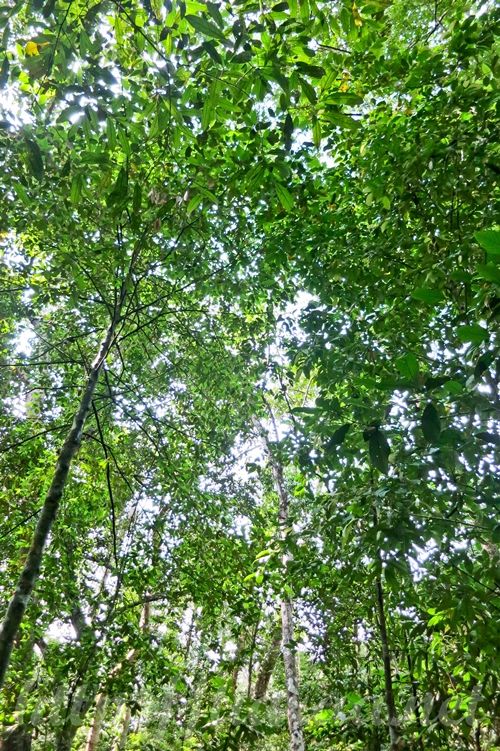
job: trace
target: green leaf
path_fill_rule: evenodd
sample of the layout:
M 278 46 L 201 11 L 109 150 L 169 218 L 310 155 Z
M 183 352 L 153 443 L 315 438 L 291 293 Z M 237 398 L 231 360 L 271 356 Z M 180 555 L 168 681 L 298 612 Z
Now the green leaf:
M 463 393 L 464 389 L 463 384 L 456 380 L 452 379 L 443 384 L 443 389 L 449 393 L 449 394 L 456 395 Z
M 379 429 L 375 429 L 370 436 L 369 441 L 369 454 L 372 465 L 384 474 L 388 474 L 389 466 L 388 460 L 390 452 L 390 447 L 384 433 Z
M 204 41 L 202 47 L 207 51 L 210 56 L 217 64 L 221 65 L 223 61 L 221 56 L 218 51 L 214 43 L 209 41 Z M 236 58 L 232 58 L 231 62 L 236 62 Z
M 388 561 L 384 568 L 384 577 L 389 587 L 394 590 L 398 590 L 401 586 L 400 577 L 398 576 L 399 568 L 394 561 Z
M 396 360 L 396 366 L 403 377 L 409 380 L 414 381 L 417 377 L 419 373 L 419 365 L 418 361 L 416 357 L 413 353 L 408 353 L 401 357 Z
M 313 140 L 315 147 L 319 149 L 321 145 L 322 135 L 322 130 L 320 120 L 316 119 L 313 124 L 312 130 Z
M 316 104 L 317 98 L 316 92 L 313 86 L 304 78 L 300 78 L 300 84 L 303 92 L 305 96 L 311 104 Z
M 126 199 L 128 191 L 128 171 L 125 166 L 121 168 L 113 188 L 107 198 L 107 205 L 110 207 L 121 203 Z
M 471 325 L 466 325 L 460 326 L 457 330 L 457 337 L 463 342 L 470 342 L 476 344 L 480 344 L 488 335 L 488 331 L 477 324 L 473 324 Z
M 77 173 L 73 177 L 71 182 L 70 195 L 70 200 L 73 205 L 77 205 L 79 202 L 81 197 L 83 184 L 83 179 L 82 175 Z
M 256 556 L 254 560 L 257 561 L 265 557 L 267 557 L 275 554 L 276 552 L 277 551 L 271 548 L 269 548 L 259 552 Z
M 187 206 L 186 210 L 188 215 L 190 215 L 199 207 L 203 200 L 203 196 L 200 192 L 196 192 L 191 198 Z
M 300 61 L 295 64 L 301 73 L 309 76 L 310 77 L 319 79 L 326 75 L 326 72 L 324 68 L 320 66 L 313 65 Z
M 224 35 L 217 26 L 203 16 L 186 15 L 185 18 L 192 27 L 197 31 L 206 36 L 217 39 L 217 40 L 225 43 L 226 39 Z
M 325 445 L 325 449 L 328 451 L 332 451 L 343 443 L 351 427 L 351 423 L 346 423 L 335 430 L 331 437 Z
M 294 414 L 301 414 L 316 415 L 320 414 L 322 410 L 316 407 L 295 407 L 297 408 L 292 408 L 291 412 Z
M 63 110 L 57 119 L 57 122 L 70 122 L 73 116 L 79 114 L 83 116 L 85 113 L 81 106 L 77 104 L 71 105 Z
M 136 182 L 134 186 L 132 206 L 132 212 L 135 226 L 138 226 L 140 222 L 141 209 L 142 201 L 142 190 L 140 182 Z
M 44 173 L 44 166 L 42 153 L 36 141 L 30 139 L 26 139 L 26 143 L 28 154 L 28 167 L 35 178 L 40 181 L 43 179 Z
M 276 182 L 275 185 L 275 190 L 281 204 L 286 211 L 289 212 L 294 208 L 294 200 L 292 195 L 286 187 L 282 183 Z
M 432 403 L 428 403 L 426 406 L 422 415 L 422 419 L 421 424 L 423 433 L 426 440 L 431 443 L 435 443 L 438 442 L 441 432 L 441 424 L 438 412 Z
M 477 232 L 474 236 L 476 240 L 481 246 L 485 250 L 492 255 L 500 255 L 500 230 L 491 229 L 489 230 L 484 230 Z
M 500 435 L 494 434 L 490 432 L 484 431 L 476 434 L 476 437 L 480 440 L 487 443 L 500 446 Z
M 486 280 L 494 283 L 500 285 L 500 270 L 497 265 L 491 264 L 478 264 L 477 269 L 477 274 L 482 278 Z
M 410 294 L 415 299 L 424 302 L 431 305 L 435 305 L 442 301 L 444 298 L 442 291 L 437 289 L 423 288 L 417 288 Z

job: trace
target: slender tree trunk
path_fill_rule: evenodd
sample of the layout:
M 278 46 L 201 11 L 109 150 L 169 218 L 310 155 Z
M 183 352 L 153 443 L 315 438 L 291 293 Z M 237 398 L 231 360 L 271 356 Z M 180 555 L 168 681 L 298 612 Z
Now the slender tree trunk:
M 482 751 L 481 738 L 481 726 L 479 722 L 478 721 L 475 731 L 474 737 L 475 743 L 475 747 L 476 751 Z
M 282 649 L 286 684 L 288 715 L 288 722 L 290 738 L 290 751 L 304 751 L 305 747 L 302 724 L 297 664 L 294 643 L 294 631 L 293 602 L 291 598 L 285 597 L 281 603 Z M 282 465 L 274 456 L 265 432 L 261 429 L 260 431 L 265 441 L 279 502 L 279 509 L 278 516 L 283 540 L 286 540 L 286 531 L 289 515 L 289 500 L 284 481 Z M 288 564 L 288 557 L 286 552 L 283 557 L 283 563 L 285 574 Z
M 417 687 L 419 682 L 414 677 L 412 660 L 408 648 L 407 638 L 405 637 L 407 660 L 409 675 L 414 703 L 414 709 L 417 728 L 419 735 L 418 740 L 418 744 L 420 751 L 424 751 L 424 745 L 422 736 L 423 730 L 421 719 L 420 704 L 419 704 Z
M 74 739 L 78 729 L 81 725 L 89 707 L 90 702 L 84 698 L 81 701 L 77 700 L 72 703 L 71 709 L 66 717 L 61 730 L 57 738 L 56 747 L 56 751 L 71 751 Z
M 381 742 L 378 724 L 378 712 L 376 707 L 371 676 L 369 653 L 366 659 L 367 687 L 372 711 L 373 723 L 370 734 L 369 749 L 366 751 L 381 751 Z
M 0 739 L 0 751 L 31 751 L 32 745 L 32 740 L 31 735 L 28 730 L 21 725 L 18 725 L 6 732 Z
M 239 675 L 242 667 L 242 653 L 244 652 L 247 633 L 244 629 L 239 637 L 237 642 L 235 655 L 234 662 L 234 666 L 232 672 L 232 682 L 233 688 L 236 692 Z
M 27 557 L 15 591 L 10 601 L 0 629 L 0 690 L 4 683 L 15 638 L 29 601 L 32 591 L 40 572 L 43 553 L 51 531 L 68 478 L 72 462 L 79 448 L 82 433 L 90 409 L 102 366 L 108 356 L 114 341 L 117 327 L 120 321 L 129 286 L 133 278 L 133 272 L 140 255 L 147 230 L 135 244 L 126 273 L 116 297 L 111 321 L 90 368 L 85 386 L 69 432 L 61 448 L 50 486 L 45 498 Z
M 4 682 L 15 638 L 41 567 L 42 556 L 54 521 L 56 517 L 73 459 L 78 450 L 82 433 L 98 380 L 100 371 L 112 345 L 122 305 L 117 303 L 112 320 L 91 367 L 78 409 L 74 417 L 72 425 L 60 452 L 50 487 L 47 493 L 24 566 L 16 590 L 11 599 L 0 630 L 0 689 Z M 124 289 L 120 298 L 123 303 Z
M 90 726 L 86 741 L 85 751 L 96 751 L 100 737 L 105 711 L 107 701 L 107 697 L 105 693 L 101 692 L 96 697 L 94 714 L 91 726 Z
M 96 751 L 100 739 L 107 700 L 107 696 L 103 691 L 96 696 L 94 715 L 87 737 L 85 751 Z M 150 612 L 150 604 L 147 600 L 143 606 L 139 627 L 142 633 L 146 632 L 149 624 Z M 138 649 L 131 649 L 126 657 L 126 662 L 131 664 L 137 659 L 138 653 Z M 116 678 L 124 666 L 124 662 L 120 662 L 112 671 L 110 677 Z M 125 703 L 122 706 L 121 715 L 129 711 L 129 721 L 130 719 L 130 711 Z
M 123 703 L 120 713 L 118 733 L 112 745 L 112 751 L 124 751 L 130 727 L 131 711 L 131 707 Z
M 390 743 L 390 751 L 396 751 L 400 748 L 398 728 L 399 723 L 396 710 L 393 687 L 391 661 L 387 632 L 387 628 L 385 612 L 383 586 L 379 575 L 376 581 L 376 587 L 378 611 L 378 624 L 381 643 L 384 677 L 386 706 L 388 713 L 388 719 Z
M 282 626 L 282 645 L 287 692 L 288 714 L 288 721 L 290 736 L 290 747 L 291 751 L 304 751 L 305 747 L 303 735 L 296 656 L 295 655 L 295 648 L 291 646 L 294 636 L 293 605 L 291 599 L 284 599 L 281 604 Z
M 260 616 L 259 619 L 256 623 L 253 630 L 248 665 L 247 699 L 251 697 L 252 690 L 253 672 L 254 663 L 255 649 L 259 625 L 260 621 Z
M 254 692 L 254 698 L 257 700 L 264 700 L 268 689 L 272 674 L 279 656 L 282 638 L 281 629 L 277 623 L 274 629 L 269 647 L 263 658 L 255 685 Z

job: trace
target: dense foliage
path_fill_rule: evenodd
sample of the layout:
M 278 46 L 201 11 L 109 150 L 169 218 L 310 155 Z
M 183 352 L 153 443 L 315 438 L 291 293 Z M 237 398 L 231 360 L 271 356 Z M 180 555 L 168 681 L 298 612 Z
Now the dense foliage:
M 15 0 L 0 7 L 0 499 L 1 517 L 0 748 L 40 751 L 194 750 L 483 751 L 500 745 L 498 454 L 500 273 L 497 10 L 491 2 L 464 0 L 337 0 L 202 2 L 194 0 Z

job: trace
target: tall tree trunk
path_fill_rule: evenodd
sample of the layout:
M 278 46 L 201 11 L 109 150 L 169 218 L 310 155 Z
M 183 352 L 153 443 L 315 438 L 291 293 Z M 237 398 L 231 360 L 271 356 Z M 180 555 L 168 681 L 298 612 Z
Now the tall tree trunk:
M 100 737 L 107 700 L 107 695 L 102 692 L 96 696 L 94 715 L 89 730 L 86 741 L 85 751 L 96 751 Z
M 32 740 L 30 732 L 22 725 L 17 725 L 6 732 L 0 739 L 0 751 L 31 751 L 32 745 Z
M 245 649 L 246 636 L 247 636 L 245 629 L 243 629 L 241 634 L 240 634 L 237 642 L 233 668 L 231 677 L 233 689 L 236 691 L 238 682 L 239 675 L 242 668 L 242 655 Z
M 405 634 L 405 643 L 408 669 L 414 704 L 414 710 L 418 734 L 418 744 L 420 751 L 424 751 L 423 734 L 423 730 L 421 718 L 420 706 L 418 698 L 418 690 L 417 692 L 418 682 L 414 676 L 412 659 L 409 651 L 407 638 Z
M 286 684 L 289 732 L 290 736 L 290 751 L 304 751 L 305 747 L 302 724 L 298 675 L 294 641 L 293 600 L 289 597 L 285 597 L 281 603 L 282 649 Z M 289 500 L 283 474 L 283 468 L 280 462 L 273 454 L 271 446 L 265 432 L 260 428 L 267 450 L 279 503 L 278 518 L 283 541 L 286 541 L 286 530 L 289 519 Z M 285 575 L 288 567 L 288 556 L 285 551 L 283 558 L 283 564 Z M 269 410 L 271 418 L 274 422 L 271 410 Z
M 107 700 L 107 696 L 103 691 L 96 696 L 94 714 L 87 736 L 85 751 L 96 751 L 100 739 Z M 124 666 L 125 662 L 130 664 L 134 663 L 138 656 L 139 649 L 132 649 L 127 654 L 125 660 L 117 664 L 113 669 L 109 677 L 113 679 L 117 677 Z M 141 633 L 145 633 L 148 629 L 150 616 L 150 603 L 147 599 L 143 606 L 139 626 Z M 123 704 L 124 710 L 126 709 L 126 704 Z
M 259 619 L 256 623 L 252 632 L 252 638 L 248 663 L 248 670 L 247 693 L 247 698 L 250 699 L 252 691 L 253 672 L 254 664 L 255 649 L 259 625 L 260 621 L 260 616 Z
M 296 656 L 295 649 L 292 644 L 294 636 L 293 605 L 291 599 L 283 599 L 281 604 L 282 626 L 282 646 L 286 683 L 288 711 L 288 721 L 290 736 L 290 751 L 304 751 L 305 747 L 303 735 Z
M 125 295 L 124 285 L 120 295 L 120 300 L 116 305 L 112 320 L 91 367 L 78 409 L 74 417 L 72 426 L 62 446 L 51 483 L 38 520 L 24 567 L 18 582 L 17 588 L 10 601 L 0 631 L 0 689 L 4 682 L 15 638 L 41 567 L 42 556 L 53 524 L 57 514 L 72 462 L 79 448 L 81 436 L 91 404 L 102 366 L 112 346 Z
M 269 647 L 263 658 L 255 685 L 254 692 L 254 698 L 257 700 L 263 700 L 266 695 L 274 668 L 279 657 L 282 637 L 281 629 L 278 623 L 274 629 Z
M 127 704 L 123 704 L 119 716 L 119 722 L 118 733 L 112 745 L 112 751 L 124 751 L 130 727 L 131 709 Z
M 78 729 L 81 725 L 91 703 L 84 695 L 81 699 L 79 697 L 71 700 L 70 709 L 65 718 L 64 723 L 58 735 L 56 745 L 56 751 L 71 751 L 74 739 Z
M 390 751 L 399 751 L 400 747 L 400 739 L 398 729 L 399 723 L 396 710 L 393 687 L 391 662 L 391 658 L 388 640 L 383 588 L 380 576 L 376 578 L 376 588 L 378 612 L 378 622 L 381 646 L 384 676 L 385 692 L 385 698 L 388 715 L 388 720 L 390 743 Z
M 370 729 L 370 735 L 368 751 L 381 751 L 382 745 L 378 725 L 378 713 L 376 709 L 375 700 L 371 676 L 369 652 L 366 659 L 366 670 L 368 694 L 372 712 L 372 716 L 374 721 L 372 726 Z

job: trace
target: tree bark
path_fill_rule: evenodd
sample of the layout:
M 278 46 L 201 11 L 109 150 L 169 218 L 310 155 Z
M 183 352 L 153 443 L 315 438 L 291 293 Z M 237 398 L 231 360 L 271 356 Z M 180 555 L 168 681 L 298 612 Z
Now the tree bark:
M 413 671 L 413 665 L 410 653 L 409 652 L 407 639 L 405 634 L 405 641 L 407 660 L 410 681 L 414 703 L 414 709 L 418 734 L 418 744 L 420 751 L 425 751 L 422 735 L 423 735 L 423 729 L 421 719 L 420 706 L 418 696 L 418 682 L 415 678 Z
M 381 646 L 384 676 L 385 692 L 385 698 L 388 715 L 388 720 L 390 743 L 390 751 L 399 751 L 400 747 L 400 738 L 398 730 L 399 722 L 397 715 L 394 696 L 392 676 L 391 658 L 388 640 L 385 612 L 383 587 L 380 576 L 376 579 L 376 588 L 378 612 L 378 622 Z
M 120 715 L 119 730 L 118 734 L 113 743 L 112 751 L 124 751 L 129 731 L 131 715 L 131 710 L 129 706 L 123 703 Z
M 303 734 L 296 658 L 294 646 L 291 646 L 294 635 L 293 604 L 290 599 L 284 599 L 281 604 L 282 628 L 282 646 L 286 683 L 288 711 L 288 723 L 290 735 L 290 747 L 291 751 L 304 751 L 305 747 Z
M 87 736 L 85 751 L 96 751 L 100 739 L 107 700 L 107 694 L 101 691 L 96 697 L 95 704 L 94 716 L 90 727 Z M 118 675 L 126 663 L 132 664 L 136 661 L 140 649 L 134 648 L 127 653 L 125 660 L 117 664 L 111 672 L 109 678 L 114 680 Z M 143 606 L 139 626 L 141 633 L 145 633 L 149 625 L 150 613 L 151 606 L 149 601 L 146 601 Z M 123 712 L 125 712 L 126 704 L 123 704 Z
M 0 629 L 0 690 L 4 683 L 16 635 L 25 612 L 34 586 L 39 575 L 44 550 L 59 508 L 60 503 L 68 478 L 72 462 L 79 448 L 81 437 L 90 408 L 102 367 L 111 350 L 129 288 L 133 278 L 133 272 L 140 255 L 146 235 L 146 230 L 134 246 L 127 271 L 122 281 L 113 309 L 111 321 L 90 368 L 85 386 L 69 432 L 61 448 L 50 486 L 45 498 L 27 557 L 15 591 L 10 601 Z
M 68 705 L 69 710 L 65 718 L 64 723 L 57 738 L 56 747 L 56 751 L 71 751 L 75 736 L 87 712 L 90 705 L 90 701 L 84 695 L 82 698 L 78 697 L 75 700 L 73 697 Z
M 89 729 L 86 741 L 85 751 L 96 751 L 100 737 L 105 711 L 107 701 L 107 697 L 105 693 L 101 692 L 96 697 L 94 714 L 91 725 Z
M 263 658 L 255 685 L 254 692 L 254 698 L 257 700 L 262 700 L 265 698 L 274 668 L 279 657 L 282 637 L 281 630 L 278 623 L 273 632 L 271 642 L 268 649 Z
M 91 404 L 102 366 L 112 346 L 122 305 L 118 303 L 104 339 L 92 364 L 82 396 L 70 430 L 60 452 L 52 480 L 44 502 L 22 573 L 19 579 L 17 587 L 9 603 L 0 631 L 0 689 L 4 682 L 14 642 L 16 636 L 34 586 L 39 575 L 43 553 L 53 524 L 57 514 L 72 462 L 79 448 L 81 436 Z
M 289 597 L 285 597 L 281 603 L 282 648 L 286 685 L 288 716 L 288 723 L 290 738 L 290 751 L 304 751 L 305 747 L 302 724 L 298 675 L 294 641 L 293 600 Z M 278 519 L 281 530 L 282 540 L 286 541 L 286 529 L 289 518 L 289 500 L 283 474 L 283 468 L 280 462 L 273 454 L 268 438 L 261 427 L 260 432 L 264 439 L 279 501 Z M 283 565 L 285 576 L 288 564 L 288 556 L 285 551 L 283 558 Z M 271 410 L 269 410 L 271 418 L 274 422 Z
M 31 751 L 32 745 L 32 740 L 31 735 L 25 727 L 21 725 L 17 725 L 6 732 L 0 739 L 0 751 Z

